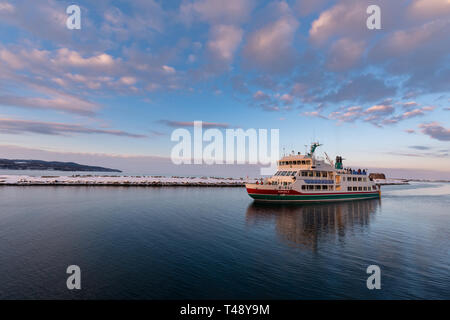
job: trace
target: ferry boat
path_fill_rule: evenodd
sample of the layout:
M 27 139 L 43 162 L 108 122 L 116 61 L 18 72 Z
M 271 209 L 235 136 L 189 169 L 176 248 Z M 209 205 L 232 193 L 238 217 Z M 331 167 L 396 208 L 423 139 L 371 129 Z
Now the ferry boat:
M 344 168 L 343 163 L 343 158 L 337 155 L 334 163 L 325 152 L 327 162 L 323 159 L 316 158 L 315 153 L 317 147 L 322 146 L 318 143 L 311 143 L 310 152 L 304 155 L 291 153 L 282 157 L 278 162 L 278 171 L 271 177 L 263 179 L 259 182 L 245 185 L 248 193 L 250 197 L 257 201 L 307 202 L 340 201 L 381 198 L 381 192 L 380 187 L 370 178 L 367 169 L 360 169 Z

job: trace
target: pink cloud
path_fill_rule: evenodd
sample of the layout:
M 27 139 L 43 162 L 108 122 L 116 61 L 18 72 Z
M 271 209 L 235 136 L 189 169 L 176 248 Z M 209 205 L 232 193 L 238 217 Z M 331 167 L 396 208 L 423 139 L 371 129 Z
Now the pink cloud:
M 325 43 L 330 38 L 337 35 L 341 35 L 355 39 L 355 35 L 356 35 L 366 32 L 367 28 L 365 28 L 366 13 L 367 4 L 362 1 L 343 1 L 328 9 L 321 13 L 317 19 L 312 22 L 309 32 L 310 38 L 313 42 L 320 45 Z M 364 26 L 359 28 L 356 26 Z
M 279 19 L 269 22 L 249 35 L 246 40 L 246 43 L 243 49 L 243 54 L 246 61 L 245 66 L 248 66 L 266 71 L 280 72 L 290 70 L 294 58 L 293 43 L 295 34 L 300 24 L 292 14 L 288 5 L 281 1 L 276 9 L 280 11 Z
M 48 122 L 24 120 L 0 118 L 0 132 L 7 134 L 16 134 L 33 133 L 49 135 L 60 135 L 83 134 L 101 134 L 137 138 L 142 138 L 147 137 L 144 135 L 136 134 L 118 130 L 97 129 L 91 128 L 76 124 L 68 124 L 64 123 Z
M 333 43 L 328 53 L 328 57 L 326 63 L 328 68 L 333 71 L 342 71 L 350 68 L 355 66 L 360 60 L 364 52 L 366 43 L 363 41 L 356 41 L 349 38 L 342 38 Z
M 425 134 L 434 139 L 442 141 L 450 141 L 450 129 L 448 129 L 442 126 L 437 122 L 433 122 L 429 123 L 424 123 L 419 125 L 419 128 L 421 128 L 421 133 Z
M 374 113 L 379 114 L 389 114 L 395 111 L 394 107 L 393 107 L 389 105 L 375 105 L 365 110 L 365 113 L 370 114 Z
M 242 39 L 243 33 L 242 29 L 232 25 L 218 25 L 213 27 L 210 32 L 210 39 L 207 44 L 208 49 L 212 56 L 214 60 L 219 63 L 228 63 L 232 61 L 235 52 Z
M 450 2 L 447 0 L 414 0 L 408 8 L 407 11 L 410 16 L 415 19 L 419 18 L 423 19 L 430 18 L 447 17 L 450 13 Z

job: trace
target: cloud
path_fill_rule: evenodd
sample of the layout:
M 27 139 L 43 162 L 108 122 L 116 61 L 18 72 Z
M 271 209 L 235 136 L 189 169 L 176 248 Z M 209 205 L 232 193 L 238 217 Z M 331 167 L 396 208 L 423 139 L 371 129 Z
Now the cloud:
M 427 150 L 431 149 L 430 147 L 426 146 L 410 146 L 408 147 L 413 149 L 420 150 Z
M 447 0 L 414 0 L 408 8 L 407 11 L 410 16 L 415 19 L 423 19 L 430 18 L 447 17 L 450 13 L 450 2 Z
M 98 104 L 64 93 L 53 90 L 47 90 L 50 96 L 46 98 L 42 97 L 30 97 L 20 96 L 4 95 L 0 96 L 0 105 L 11 106 L 22 108 L 41 109 L 47 109 L 67 112 L 82 115 L 89 116 L 94 115 L 96 110 L 100 108 Z
M 209 62 L 217 68 L 227 67 L 233 60 L 234 55 L 236 50 L 242 39 L 243 34 L 243 30 L 239 28 L 232 25 L 218 25 L 211 28 L 210 34 L 210 38 L 207 44 L 208 51 L 209 51 L 211 61 Z
M 393 106 L 389 105 L 374 105 L 366 110 L 365 113 L 370 114 L 382 114 L 384 115 L 393 113 L 395 109 Z
M 394 87 L 386 85 L 385 81 L 376 77 L 371 74 L 357 76 L 342 85 L 335 92 L 331 92 L 318 100 L 322 102 L 340 102 L 344 101 L 361 102 L 371 102 L 391 97 L 396 94 L 397 89 Z
M 56 57 L 51 61 L 58 65 L 62 65 L 67 67 L 86 68 L 99 70 L 111 68 L 115 63 L 114 59 L 110 54 L 103 53 L 86 58 L 82 57 L 78 52 L 64 48 L 62 48 L 57 51 Z
M 43 1 L 38 5 L 30 5 L 29 1 L 19 0 L 15 0 L 13 5 L 8 2 L 0 1 L 0 22 L 12 25 L 40 38 L 54 40 L 67 41 L 68 36 L 70 31 L 65 26 L 67 16 L 65 11 L 66 7 L 58 1 L 49 0 Z
M 275 8 L 280 14 L 275 21 L 270 21 L 260 28 L 252 32 L 247 38 L 243 50 L 243 55 L 245 62 L 242 66 L 261 70 L 267 72 L 272 72 L 276 73 L 290 71 L 295 61 L 296 55 L 293 44 L 295 34 L 300 24 L 292 14 L 288 5 L 284 2 L 279 2 Z
M 331 8 L 321 13 L 319 17 L 312 22 L 309 32 L 310 38 L 312 42 L 319 45 L 323 45 L 328 39 L 338 35 L 349 37 L 354 39 L 362 34 L 367 33 L 366 22 L 366 9 L 368 5 L 363 1 L 344 1 L 337 4 Z
M 33 133 L 49 135 L 61 135 L 65 136 L 73 134 L 102 134 L 135 138 L 142 138 L 146 137 L 145 135 L 135 134 L 123 131 L 117 130 L 94 129 L 78 125 L 61 123 L 51 122 L 46 122 L 0 118 L 0 132 L 7 134 L 14 134 Z
M 175 74 L 176 72 L 175 68 L 165 65 L 163 65 L 162 68 L 165 73 L 170 74 Z
M 411 129 L 407 129 L 403 131 L 407 132 L 405 133 L 411 134 L 415 133 L 415 130 Z
M 267 94 L 260 90 L 259 90 L 253 95 L 253 99 L 259 101 L 270 101 L 271 99 L 271 97 Z
M 184 127 L 193 127 L 195 122 L 191 121 L 181 121 L 163 120 L 159 120 L 158 122 L 166 125 L 167 126 L 175 128 Z M 206 122 L 202 122 L 202 127 L 205 128 L 228 128 L 230 124 L 224 123 Z
M 13 13 L 15 11 L 15 7 L 9 3 L 7 2 L 0 2 L 0 12 L 11 13 Z
M 352 122 L 360 118 L 363 114 L 362 107 L 358 106 L 351 106 L 353 107 L 344 108 L 340 110 L 332 112 L 329 114 L 328 118 L 332 119 L 337 120 L 341 123 L 344 122 Z
M 325 6 L 331 1 L 329 0 L 296 0 L 294 7 L 294 9 L 299 15 L 303 17 L 311 14 L 316 12 L 321 9 Z
M 133 85 L 137 82 L 136 78 L 128 76 L 124 76 L 126 77 L 121 77 L 120 80 L 123 84 L 128 85 Z
M 418 106 L 418 104 L 414 101 L 408 101 L 410 102 L 403 103 L 403 108 L 407 109 L 410 108 Z
M 450 84 L 450 69 L 448 66 L 448 53 L 450 50 L 450 42 L 441 40 L 448 37 L 450 30 L 450 19 L 439 19 L 441 20 L 427 21 L 421 25 L 416 23 L 411 27 L 405 27 L 399 30 L 394 31 L 381 38 L 373 47 L 368 54 L 368 59 L 367 63 L 382 69 L 394 76 L 400 76 L 406 79 L 403 83 L 403 87 L 409 91 L 422 93 L 443 92 L 447 91 Z
M 433 122 L 429 123 L 423 123 L 419 125 L 419 128 L 421 128 L 421 133 L 425 134 L 434 139 L 442 141 L 450 141 L 450 129 L 448 129 L 442 126 L 437 122 Z
M 285 93 L 287 94 L 284 94 L 280 96 L 279 95 L 279 99 L 285 103 L 285 104 L 289 104 L 293 102 L 294 98 L 292 95 Z
M 361 58 L 364 52 L 366 44 L 364 41 L 355 41 L 349 38 L 342 38 L 334 42 L 329 51 L 326 64 L 328 68 L 332 71 L 341 71 L 349 69 L 357 65 Z
M 266 111 L 274 111 L 289 110 L 292 108 L 291 106 L 294 101 L 294 96 L 288 93 L 281 94 L 279 93 L 271 94 L 258 90 L 253 95 L 252 100 L 252 104 L 253 104 Z
M 321 112 L 318 111 L 312 111 L 308 112 L 304 112 L 300 114 L 307 117 L 314 117 L 318 118 L 327 119 L 327 120 L 329 119 L 325 116 L 319 113 Z
M 433 21 L 414 27 L 396 31 L 391 33 L 378 44 L 378 46 L 374 51 L 374 55 L 380 55 L 379 59 L 383 59 L 387 56 L 391 57 L 396 56 L 398 57 L 407 54 L 413 53 L 417 48 L 427 46 L 430 41 L 433 41 L 434 36 L 440 31 L 448 25 L 447 21 L 439 21 Z
M 403 119 L 407 119 L 412 118 L 418 116 L 422 116 L 424 115 L 424 111 L 420 109 L 414 109 L 414 110 L 403 113 L 402 118 Z
M 229 0 L 225 1 L 221 0 L 198 0 L 193 2 L 185 1 L 180 5 L 180 20 L 188 24 L 191 24 L 195 21 L 207 22 L 211 24 L 238 24 L 247 21 L 248 18 L 255 5 L 255 1 L 251 0 Z
M 432 111 L 436 108 L 433 106 L 426 106 L 424 107 L 415 109 L 410 111 L 407 111 L 399 115 L 394 116 L 390 118 L 383 120 L 384 124 L 393 124 L 398 122 L 401 120 L 405 120 L 416 117 L 423 116 L 428 112 Z

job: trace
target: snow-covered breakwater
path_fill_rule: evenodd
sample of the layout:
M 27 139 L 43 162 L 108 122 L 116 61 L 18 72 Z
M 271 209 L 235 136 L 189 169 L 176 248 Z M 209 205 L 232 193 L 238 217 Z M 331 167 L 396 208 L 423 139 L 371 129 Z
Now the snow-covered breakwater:
M 406 180 L 402 179 L 374 179 L 374 182 L 380 185 L 407 185 L 410 183 Z
M 206 177 L 182 177 L 174 176 L 170 177 L 158 176 L 102 176 L 84 175 L 62 176 L 33 176 L 11 175 L 2 175 L 0 178 L 0 185 L 18 185 L 29 186 L 52 185 L 61 185 L 72 186 L 76 185 L 103 186 L 196 186 L 241 187 L 246 183 L 255 183 L 256 179 L 236 178 Z

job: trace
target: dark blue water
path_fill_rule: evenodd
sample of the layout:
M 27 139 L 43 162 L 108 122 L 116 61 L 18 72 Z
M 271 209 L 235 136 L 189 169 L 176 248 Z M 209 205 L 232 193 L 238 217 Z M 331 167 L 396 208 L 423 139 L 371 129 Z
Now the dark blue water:
M 109 299 L 251 299 L 325 299 L 334 298 L 381 299 L 450 299 L 450 184 L 414 184 L 407 186 L 385 186 L 381 200 L 367 200 L 329 204 L 291 205 L 261 205 L 253 203 L 243 188 L 218 188 L 60 187 L 0 187 L 0 298 L 48 299 L 52 298 Z M 66 267 L 73 264 L 80 266 L 82 274 L 82 290 L 70 292 L 66 286 Z M 368 290 L 366 286 L 366 267 L 373 264 L 381 267 L 381 290 Z

